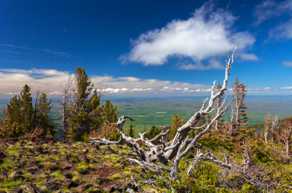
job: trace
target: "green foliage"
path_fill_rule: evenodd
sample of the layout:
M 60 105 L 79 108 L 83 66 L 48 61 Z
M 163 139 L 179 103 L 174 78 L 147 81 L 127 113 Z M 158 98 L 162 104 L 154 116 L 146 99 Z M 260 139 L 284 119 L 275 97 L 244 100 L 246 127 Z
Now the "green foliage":
M 6 136 L 7 137 L 18 136 L 22 134 L 23 132 L 22 124 L 21 119 L 21 114 L 22 116 L 21 109 L 21 104 L 18 96 L 15 96 L 11 98 L 9 103 L 5 111 L 5 115 L 2 128 L 1 131 L 1 135 L 2 137 Z
M 272 157 L 270 153 L 270 152 L 267 151 L 263 148 L 257 147 L 253 149 L 253 159 L 255 162 L 262 163 L 267 163 L 273 161 Z
M 175 180 L 174 187 L 177 191 L 178 192 L 202 192 L 206 193 L 225 192 L 229 192 L 224 188 L 222 188 L 218 186 L 220 177 L 220 169 L 215 165 L 211 163 L 207 162 L 201 162 L 197 164 L 197 165 L 194 169 L 191 176 L 186 175 L 185 172 L 181 173 L 180 179 L 176 181 Z
M 94 130 L 98 130 L 101 126 L 102 125 L 104 120 L 103 119 L 102 114 L 103 110 L 100 103 L 100 97 L 95 89 L 94 91 L 88 102 L 89 102 L 88 108 L 89 110 L 88 117 L 89 115 L 89 122 L 90 128 Z
M 104 120 L 109 123 L 115 123 L 117 120 L 117 107 L 113 105 L 111 101 L 107 100 L 103 106 L 103 110 Z
M 84 69 L 80 68 L 77 68 L 75 74 L 76 91 L 75 94 L 74 99 L 70 105 L 70 107 L 66 107 L 67 111 L 69 109 L 68 116 L 64 124 L 68 125 L 68 128 L 66 130 L 66 134 L 69 139 L 79 141 L 86 141 L 91 131 L 95 131 L 96 132 L 101 130 L 104 125 L 109 123 L 113 123 L 117 121 L 117 107 L 113 105 L 110 101 L 106 101 L 104 105 L 101 106 L 100 96 L 98 94 L 96 90 L 93 90 L 93 85 L 90 80 Z
M 219 150 L 217 149 L 221 148 L 230 152 L 234 149 L 234 145 L 230 139 L 226 137 L 220 136 L 211 136 L 204 138 L 198 141 L 202 146 L 215 151 L 215 150 Z
M 70 115 L 66 121 L 68 121 L 68 123 L 69 127 L 67 131 L 67 135 L 73 140 L 85 140 L 85 139 L 88 135 L 90 130 L 90 126 L 89 122 L 90 122 L 88 114 L 90 113 L 89 110 L 89 96 L 92 89 L 92 85 L 84 69 L 80 68 L 77 68 L 75 74 L 76 91 L 75 93 L 74 100 L 74 104 L 72 104 Z
M 93 129 L 97 130 L 101 125 L 103 121 L 101 117 L 100 98 L 96 91 L 92 92 L 93 86 L 89 78 L 84 69 L 80 68 L 77 68 L 75 74 L 75 84 L 76 90 L 73 103 L 69 109 L 70 109 L 69 115 L 65 121 L 68 123 L 69 127 L 67 130 L 67 136 L 73 140 L 87 140 L 90 130 Z
M 243 184 L 243 185 L 241 189 L 241 192 L 244 193 L 252 193 L 250 192 L 256 193 L 260 193 L 260 191 L 253 186 L 247 183 Z
M 31 90 L 29 86 L 25 85 L 22 90 L 19 96 L 15 95 L 17 96 L 12 97 L 6 108 L 4 118 L 1 134 L 4 137 L 17 137 L 29 132 L 31 132 L 33 128 L 33 108 L 32 103 Z
M 47 95 L 46 93 L 42 93 L 38 96 L 37 96 L 35 108 L 35 113 L 34 124 L 36 128 L 40 128 L 44 130 L 43 135 L 46 136 L 49 132 L 53 137 L 54 133 L 53 127 L 54 129 L 53 123 L 49 116 L 49 114 L 51 110 L 51 102 L 48 100 Z
M 33 128 L 33 109 L 31 92 L 31 88 L 27 85 L 25 85 L 22 90 L 20 94 L 21 109 L 22 117 L 21 115 L 22 121 L 21 119 L 22 123 L 23 126 L 24 132 L 30 132 Z

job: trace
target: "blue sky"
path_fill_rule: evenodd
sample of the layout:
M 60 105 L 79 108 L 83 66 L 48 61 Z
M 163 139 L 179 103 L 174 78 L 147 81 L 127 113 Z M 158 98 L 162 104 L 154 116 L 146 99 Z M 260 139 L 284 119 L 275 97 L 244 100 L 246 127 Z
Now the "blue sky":
M 233 79 L 237 75 L 240 80 L 246 83 L 251 93 L 289 93 L 292 85 L 292 0 L 279 1 L 267 0 L 255 1 L 243 0 L 239 1 L 223 0 L 212 1 L 182 0 L 178 1 L 172 0 L 90 0 L 86 1 L 78 0 L 0 0 L 0 94 L 14 93 L 25 83 L 30 83 L 35 90 L 45 90 L 52 94 L 59 94 L 64 83 L 73 72 L 75 68 L 80 66 L 85 68 L 99 91 L 108 94 L 171 94 L 175 93 L 188 94 L 199 94 L 207 91 L 213 80 L 221 80 L 223 75 L 224 60 L 233 48 L 237 47 L 235 63 L 232 70 Z

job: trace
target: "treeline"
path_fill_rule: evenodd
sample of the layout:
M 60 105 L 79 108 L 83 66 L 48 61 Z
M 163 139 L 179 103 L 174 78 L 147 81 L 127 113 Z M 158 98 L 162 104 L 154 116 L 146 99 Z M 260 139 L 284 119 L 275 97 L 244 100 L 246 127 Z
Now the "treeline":
M 64 139 L 68 141 L 86 141 L 91 134 L 98 135 L 107 133 L 107 126 L 117 121 L 117 107 L 113 105 L 111 101 L 106 101 L 102 105 L 100 95 L 94 88 L 94 86 L 84 69 L 80 68 L 77 68 L 73 79 L 67 83 L 63 96 L 62 109 L 62 127 Z M 25 84 L 20 93 L 12 97 L 4 110 L 4 115 L 0 124 L 0 138 L 15 138 L 26 137 L 42 139 L 55 137 L 57 129 L 58 129 L 51 117 L 52 104 L 46 93 L 42 93 L 36 94 L 35 100 L 33 100 L 31 88 Z

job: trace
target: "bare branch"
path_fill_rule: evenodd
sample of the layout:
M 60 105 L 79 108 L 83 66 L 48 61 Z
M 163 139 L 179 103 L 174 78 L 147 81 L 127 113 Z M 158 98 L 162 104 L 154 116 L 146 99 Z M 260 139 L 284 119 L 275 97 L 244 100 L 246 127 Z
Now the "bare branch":
M 245 166 L 241 166 L 234 164 L 228 162 L 230 161 L 224 160 L 226 161 L 222 161 L 217 158 L 211 153 L 209 152 L 205 154 L 198 152 L 200 153 L 197 153 L 193 160 L 193 161 L 188 170 L 188 175 L 192 174 L 191 173 L 192 168 L 200 161 L 209 161 L 213 163 L 214 163 L 222 168 L 223 168 L 237 172 L 241 174 L 244 178 L 247 181 L 253 185 L 260 188 L 265 188 L 269 186 L 268 184 L 262 182 L 256 178 L 251 175 L 245 168 Z

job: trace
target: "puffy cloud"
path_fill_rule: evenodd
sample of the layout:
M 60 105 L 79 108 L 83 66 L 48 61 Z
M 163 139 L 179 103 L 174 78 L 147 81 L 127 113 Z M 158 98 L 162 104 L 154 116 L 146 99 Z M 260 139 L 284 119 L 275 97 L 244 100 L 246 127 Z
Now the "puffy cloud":
M 111 94 L 122 94 L 131 95 L 148 94 L 164 94 L 197 93 L 205 92 L 209 90 L 209 86 L 205 85 L 198 84 L 194 84 L 182 82 L 153 79 L 142 79 L 135 77 L 123 77 L 101 76 L 92 76 L 91 79 L 94 84 L 96 89 L 101 93 L 106 95 Z M 52 95 L 62 95 L 65 85 L 73 75 L 66 72 L 60 71 L 53 69 L 33 69 L 29 70 L 15 69 L 0 69 L 0 95 L 8 95 L 18 93 L 25 83 L 31 86 L 34 92 L 39 91 L 44 91 Z
M 30 70 L 12 69 L 0 69 L 0 93 L 2 94 L 17 93 L 25 83 L 31 85 L 34 90 L 41 91 L 45 91 L 51 94 L 61 94 L 62 92 L 63 85 L 67 82 L 70 75 L 68 73 L 50 69 L 34 69 Z
M 221 56 L 226 54 L 236 47 L 240 50 L 244 50 L 255 43 L 255 38 L 247 32 L 235 32 L 231 30 L 233 24 L 235 19 L 231 14 L 222 10 L 214 10 L 210 3 L 207 3 L 196 11 L 190 19 L 182 20 L 174 20 L 169 23 L 163 28 L 150 31 L 143 34 L 136 40 L 134 42 L 133 47 L 129 54 L 126 56 L 126 60 L 133 62 L 139 62 L 145 65 L 162 65 L 166 63 L 169 58 L 175 56 L 179 58 L 183 57 L 190 58 L 193 62 L 198 64 L 194 65 L 192 64 L 184 65 L 180 68 L 189 69 L 212 69 L 212 67 L 217 68 L 217 66 L 202 67 L 202 60 L 208 59 L 215 57 Z

